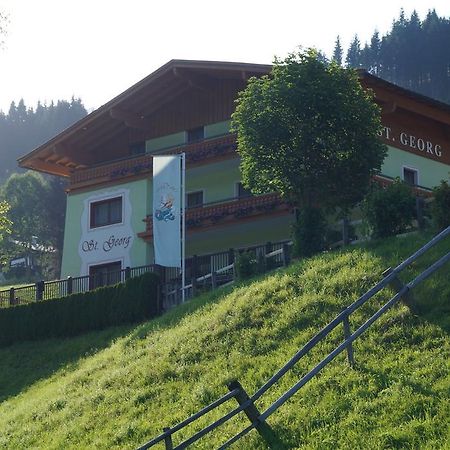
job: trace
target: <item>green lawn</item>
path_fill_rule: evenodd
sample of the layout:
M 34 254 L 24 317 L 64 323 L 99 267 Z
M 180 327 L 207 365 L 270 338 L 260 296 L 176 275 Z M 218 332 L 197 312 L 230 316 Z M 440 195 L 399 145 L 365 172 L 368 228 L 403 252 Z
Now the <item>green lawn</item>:
M 160 318 L 141 325 L 115 328 L 70 339 L 19 344 L 0 350 L 0 449 L 79 449 L 134 448 L 160 433 L 163 427 L 173 425 L 226 392 L 226 382 L 237 378 L 250 394 L 259 387 L 315 333 L 347 305 L 379 280 L 384 269 L 399 262 L 425 241 L 426 237 L 412 236 L 326 254 L 294 264 L 289 268 L 239 287 L 202 296 Z M 450 448 L 448 419 L 450 415 L 450 285 L 447 266 L 415 293 L 416 302 L 411 309 L 401 304 L 383 316 L 355 346 L 356 369 L 349 369 L 343 354 L 267 420 L 288 449 L 433 449 Z M 257 406 L 262 410 L 277 398 L 342 339 L 342 330 L 339 326 L 333 334 L 297 365 Z M 194 446 L 205 449 L 215 448 L 248 423 L 240 416 Z M 364 321 L 392 292 L 385 291 L 351 318 L 353 328 Z M 228 409 L 222 406 L 199 423 L 176 435 L 175 444 Z M 234 447 L 247 450 L 267 448 L 253 431 Z M 410 279 L 426 262 L 414 264 L 405 276 Z M 445 242 L 434 253 L 450 250 L 450 242 Z

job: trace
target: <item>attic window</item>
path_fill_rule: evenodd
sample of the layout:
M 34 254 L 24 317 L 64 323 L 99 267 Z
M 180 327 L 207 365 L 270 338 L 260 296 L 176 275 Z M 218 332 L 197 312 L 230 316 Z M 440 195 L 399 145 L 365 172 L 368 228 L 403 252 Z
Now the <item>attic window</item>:
M 200 127 L 194 128 L 189 130 L 188 129 L 186 133 L 187 135 L 187 143 L 193 143 L 198 142 L 204 139 L 204 125 Z
M 414 169 L 406 167 L 403 167 L 403 179 L 405 183 L 412 186 L 417 185 L 418 185 L 418 171 Z

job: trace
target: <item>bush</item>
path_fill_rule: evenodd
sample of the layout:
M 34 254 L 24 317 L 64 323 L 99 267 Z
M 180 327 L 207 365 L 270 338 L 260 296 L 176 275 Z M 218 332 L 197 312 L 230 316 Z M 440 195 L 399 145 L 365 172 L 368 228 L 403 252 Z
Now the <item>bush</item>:
M 382 238 L 398 234 L 406 231 L 414 218 L 415 214 L 415 198 L 412 193 L 410 187 L 403 183 L 399 178 L 383 189 L 374 184 L 372 189 L 363 202 L 362 209 L 363 216 L 368 225 L 372 235 L 377 238 Z
M 0 309 L 0 346 L 26 340 L 36 340 L 45 338 L 73 336 L 87 331 L 98 330 L 111 326 L 141 321 L 156 316 L 160 311 L 158 295 L 159 280 L 156 274 L 147 273 L 142 276 L 130 279 L 124 283 L 113 286 L 102 287 L 89 292 L 71 295 L 63 298 L 43 301 L 36 303 L 3 309 Z
M 431 215 L 433 222 L 434 226 L 440 231 L 450 226 L 450 187 L 447 181 L 441 181 L 441 184 L 433 189 L 433 194 L 434 200 L 431 206 Z
M 293 227 L 293 252 L 295 256 L 309 257 L 323 250 L 325 245 L 326 223 L 323 213 L 320 209 L 311 207 L 305 207 L 299 212 L 297 220 Z
M 246 252 L 239 253 L 236 258 L 235 262 L 235 266 L 236 274 L 238 280 L 244 280 L 249 278 L 258 273 L 258 262 L 256 258 L 255 253 L 251 251 L 244 251 Z

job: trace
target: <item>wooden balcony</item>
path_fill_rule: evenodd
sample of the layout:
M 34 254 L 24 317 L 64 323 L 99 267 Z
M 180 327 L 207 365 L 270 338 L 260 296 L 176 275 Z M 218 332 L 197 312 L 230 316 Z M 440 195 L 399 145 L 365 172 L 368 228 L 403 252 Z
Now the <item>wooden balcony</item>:
M 265 216 L 273 216 L 287 214 L 291 212 L 292 206 L 282 200 L 278 194 L 274 193 L 259 196 L 228 200 L 221 203 L 216 203 L 190 209 L 186 210 L 186 226 L 187 232 L 203 231 L 206 229 L 253 220 Z M 151 240 L 153 236 L 153 220 L 152 216 L 147 216 L 144 220 L 146 223 L 146 231 L 137 235 L 147 241 Z
M 137 156 L 109 162 L 93 167 L 75 171 L 70 178 L 69 190 L 77 189 L 99 184 L 136 177 L 152 173 L 152 165 L 153 155 L 149 154 L 145 154 Z M 178 146 L 165 150 L 163 154 L 168 155 L 173 154 L 186 153 L 186 162 L 187 166 L 196 166 L 210 163 L 219 160 L 236 157 L 236 137 L 232 134 L 205 140 L 191 144 Z

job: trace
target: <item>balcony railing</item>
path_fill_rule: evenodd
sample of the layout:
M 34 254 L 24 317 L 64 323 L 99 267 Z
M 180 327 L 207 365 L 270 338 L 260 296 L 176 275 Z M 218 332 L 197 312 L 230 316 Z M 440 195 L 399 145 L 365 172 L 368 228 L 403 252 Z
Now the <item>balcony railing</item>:
M 280 198 L 279 194 L 273 193 L 269 194 L 251 197 L 229 199 L 218 203 L 208 204 L 190 209 L 186 210 L 186 227 L 188 231 L 194 231 L 197 229 L 203 229 L 216 226 L 255 218 L 262 215 L 267 216 L 285 213 L 289 213 L 292 209 L 292 206 Z M 146 223 L 146 231 L 137 235 L 146 240 L 151 240 L 153 235 L 153 220 L 152 216 L 147 216 L 144 220 Z
M 419 185 L 410 185 L 411 189 L 413 193 L 416 197 L 424 198 L 428 198 L 432 196 L 433 190 L 429 188 Z M 381 187 L 385 187 L 392 183 L 396 179 L 386 175 L 380 174 L 374 176 L 374 181 L 380 185 Z
M 96 165 L 86 169 L 75 171 L 70 178 L 70 188 L 82 187 L 86 185 L 103 183 L 119 179 L 141 175 L 152 171 L 152 163 L 153 155 L 145 154 L 126 158 Z M 165 149 L 160 153 L 169 155 L 184 152 L 186 153 L 186 161 L 188 165 L 199 165 L 209 162 L 214 159 L 224 158 L 234 154 L 236 150 L 236 137 L 232 134 L 227 134 L 222 136 L 201 141 L 196 143 L 177 146 Z

